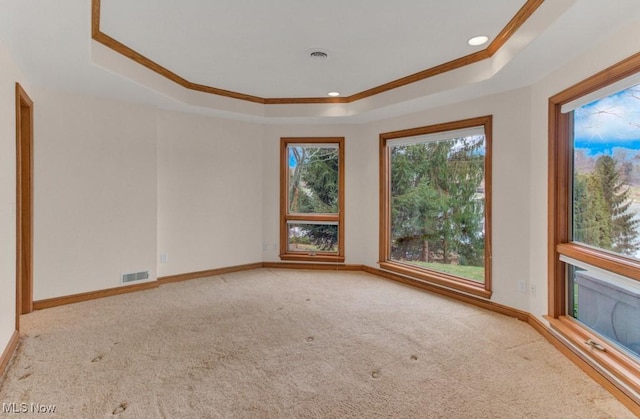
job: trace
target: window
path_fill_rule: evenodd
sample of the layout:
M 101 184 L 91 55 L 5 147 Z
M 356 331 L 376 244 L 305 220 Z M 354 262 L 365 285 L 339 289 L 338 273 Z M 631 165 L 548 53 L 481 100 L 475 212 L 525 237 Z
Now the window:
M 491 115 L 472 119 L 382 134 L 380 136 L 381 187 L 380 266 L 385 269 L 485 297 L 490 297 L 491 269 L 490 225 L 491 203 Z
M 549 319 L 552 326 L 586 354 L 592 362 L 604 369 L 613 383 L 622 388 L 631 388 L 637 393 L 640 389 L 640 233 L 640 57 L 632 57 L 550 98 L 549 245 Z
M 314 261 L 323 262 L 344 262 L 344 138 L 281 138 L 281 236 L 280 257 L 284 260 Z

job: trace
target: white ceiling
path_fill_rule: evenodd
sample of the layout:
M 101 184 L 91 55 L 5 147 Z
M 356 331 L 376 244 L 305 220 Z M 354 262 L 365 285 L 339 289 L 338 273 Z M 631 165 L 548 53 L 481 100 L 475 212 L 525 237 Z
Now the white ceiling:
M 408 0 L 386 1 L 358 0 L 216 0 L 182 0 L 178 9 L 174 0 L 104 0 L 101 9 L 101 31 L 109 35 L 150 59 L 192 82 L 266 98 L 326 97 L 328 91 L 338 91 L 345 97 L 469 54 L 485 47 L 469 47 L 467 40 L 476 35 L 486 35 L 493 39 L 524 4 L 525 0 Z M 328 60 L 313 60 L 307 53 L 313 49 L 322 49 L 330 55 Z
M 470 36 L 483 33 L 493 38 L 523 4 L 525 0 L 399 0 L 394 2 L 379 0 L 193 0 L 102 0 L 101 30 L 190 81 L 263 97 L 322 97 L 331 89 L 350 95 L 476 51 L 465 43 Z M 341 117 L 344 122 L 364 122 L 532 84 L 621 27 L 640 20 L 640 0 L 547 0 L 493 59 L 340 107 L 325 105 L 262 105 L 200 93 L 188 92 L 91 40 L 91 2 L 87 0 L 44 1 L 40 0 L 0 0 L 0 43 L 7 47 L 30 85 L 147 104 L 165 108 L 259 121 L 326 121 Z M 331 57 L 321 63 L 306 57 L 306 50 L 322 47 Z

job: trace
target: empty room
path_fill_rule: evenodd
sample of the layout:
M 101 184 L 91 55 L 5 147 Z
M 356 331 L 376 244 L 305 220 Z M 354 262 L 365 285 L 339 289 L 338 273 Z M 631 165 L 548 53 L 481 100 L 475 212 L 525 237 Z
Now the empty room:
M 64 1 L 0 0 L 0 417 L 121 418 L 342 418 L 346 417 L 449 418 L 631 418 L 640 415 L 640 5 L 637 0 L 336 1 L 284 0 L 68 0 Z

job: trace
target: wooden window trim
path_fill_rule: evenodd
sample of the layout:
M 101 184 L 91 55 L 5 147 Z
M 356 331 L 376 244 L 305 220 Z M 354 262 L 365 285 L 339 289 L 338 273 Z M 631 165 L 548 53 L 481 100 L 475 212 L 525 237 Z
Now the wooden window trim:
M 551 327 L 576 346 L 582 352 L 595 361 L 599 365 L 606 366 L 606 371 L 613 375 L 615 378 L 636 391 L 640 386 L 640 377 L 638 373 L 637 363 L 628 355 L 616 347 L 608 343 L 600 337 L 583 326 L 580 322 L 569 316 L 560 316 L 557 318 L 547 318 Z M 630 397 L 638 402 L 640 402 L 635 395 L 630 392 L 622 390 Z M 595 342 L 602 348 L 598 349 L 587 342 Z
M 379 265 L 383 269 L 411 277 L 415 279 L 458 290 L 467 293 L 485 298 L 490 298 L 492 294 L 491 287 L 491 273 L 492 257 L 491 234 L 492 170 L 492 115 L 480 117 L 391 132 L 380 134 L 380 183 L 380 196 L 379 207 L 380 215 L 379 232 L 380 236 L 379 249 Z M 483 126 L 485 133 L 485 222 L 485 280 L 483 284 L 459 277 L 390 260 L 390 166 L 389 162 L 390 150 L 387 144 L 389 140 L 412 136 L 423 135 L 479 126 Z
M 341 263 L 345 261 L 344 231 L 345 197 L 344 137 L 281 137 L 280 154 L 280 258 L 282 260 L 309 262 L 307 261 Z M 288 207 L 288 158 L 287 149 L 290 144 L 338 144 L 338 171 L 338 199 L 339 203 L 338 214 L 289 214 Z M 288 232 L 287 221 L 324 221 L 337 222 L 338 228 L 338 253 L 320 252 L 313 254 L 302 252 L 291 252 L 288 248 Z
M 419 268 L 398 262 L 392 261 L 381 261 L 377 263 L 382 269 L 390 271 L 429 283 L 454 289 L 485 298 L 491 297 L 491 291 L 479 287 L 476 282 L 463 278 L 432 270 Z
M 561 243 L 556 246 L 557 253 L 605 270 L 636 280 L 640 281 L 640 263 L 636 260 L 619 255 L 586 246 L 576 243 Z
M 570 113 L 561 113 L 561 106 L 622 79 L 640 72 L 640 52 L 549 98 L 549 120 L 548 135 L 549 139 L 548 162 L 548 316 L 551 325 L 574 345 L 597 362 L 599 366 L 626 384 L 636 392 L 640 394 L 640 366 L 638 362 L 597 336 L 589 329 L 568 315 L 567 310 L 567 280 L 566 275 L 567 265 L 559 259 L 561 255 L 616 273 L 635 280 L 640 280 L 640 261 L 609 253 L 570 241 L 569 230 L 571 204 L 569 196 L 572 162 L 572 151 L 571 136 L 573 123 Z M 588 339 L 597 340 L 606 350 L 598 351 L 585 343 Z M 631 396 L 639 404 L 638 397 Z M 625 389 L 619 389 L 628 393 Z

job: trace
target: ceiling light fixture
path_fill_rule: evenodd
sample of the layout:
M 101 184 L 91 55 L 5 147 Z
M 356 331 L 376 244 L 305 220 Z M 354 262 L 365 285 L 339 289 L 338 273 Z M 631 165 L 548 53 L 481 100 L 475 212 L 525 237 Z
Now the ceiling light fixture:
M 486 36 L 475 36 L 468 40 L 468 44 L 471 46 L 480 46 L 484 44 L 488 41 L 488 37 Z
M 327 95 L 331 97 L 336 97 L 340 96 L 340 93 L 335 91 L 332 91 L 327 94 Z

